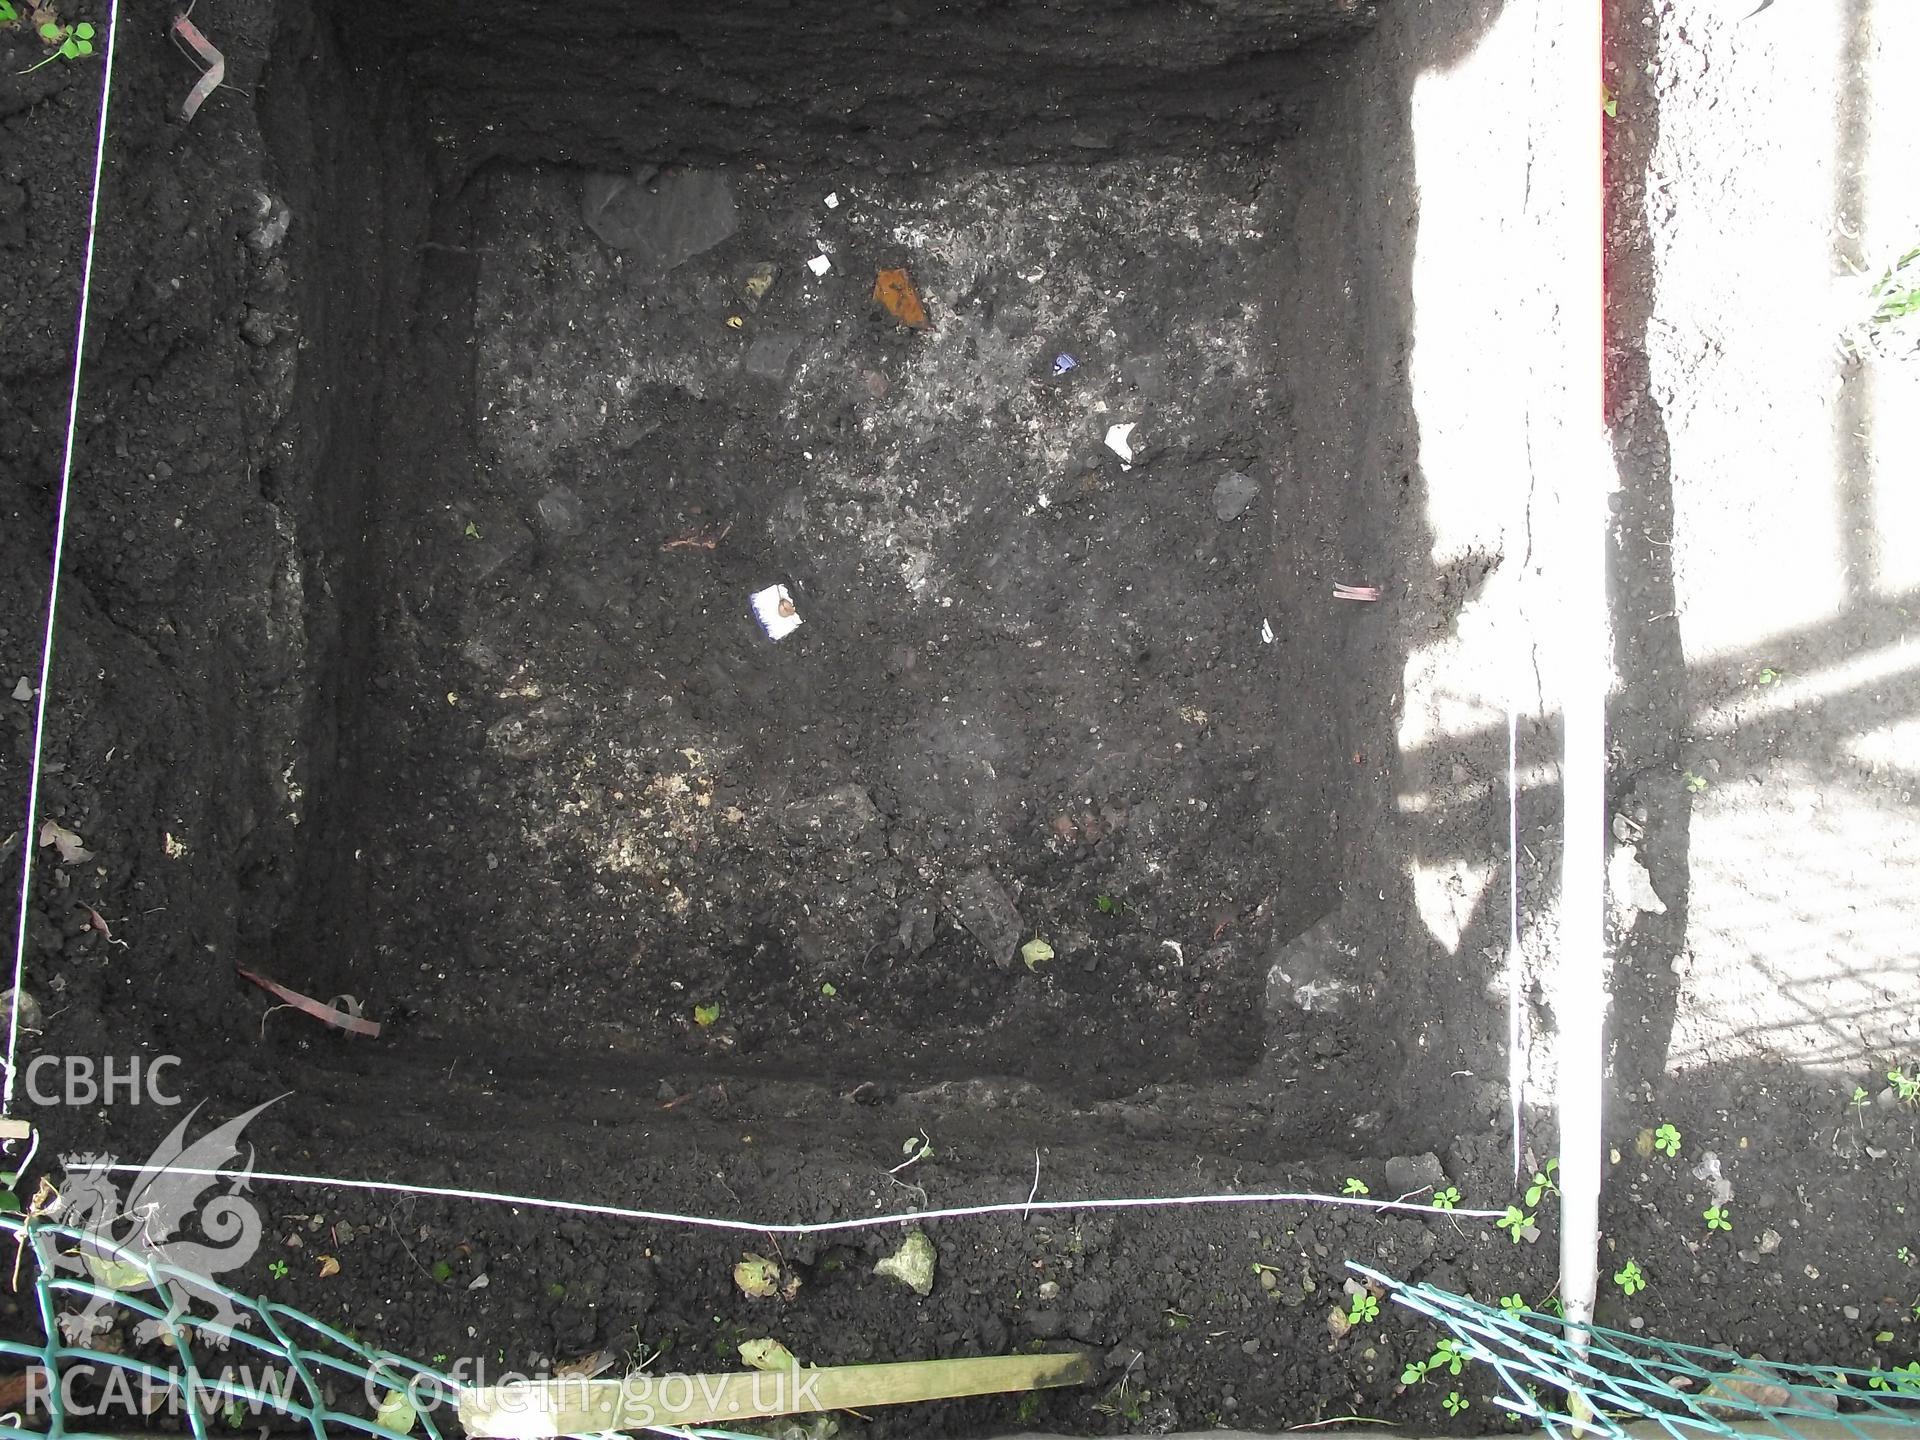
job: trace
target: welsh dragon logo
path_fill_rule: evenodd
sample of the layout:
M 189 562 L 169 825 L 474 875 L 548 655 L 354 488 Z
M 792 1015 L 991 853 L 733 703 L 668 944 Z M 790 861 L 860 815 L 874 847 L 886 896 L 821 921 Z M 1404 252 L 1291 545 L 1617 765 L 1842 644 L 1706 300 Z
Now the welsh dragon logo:
M 187 1129 L 200 1108 L 197 1104 L 159 1145 L 134 1178 L 123 1199 L 111 1172 L 114 1156 L 63 1156 L 67 1183 L 61 1187 L 57 1219 L 86 1235 L 75 1252 L 58 1254 L 56 1268 L 91 1279 L 106 1292 L 92 1296 L 84 1310 L 59 1316 L 60 1328 L 70 1344 L 80 1344 L 112 1327 L 111 1291 L 139 1292 L 152 1287 L 143 1262 L 151 1260 L 164 1264 L 169 1321 L 144 1320 L 135 1328 L 137 1340 L 163 1339 L 171 1326 L 195 1321 L 186 1309 L 189 1298 L 198 1298 L 213 1310 L 213 1322 L 243 1328 L 252 1317 L 234 1307 L 213 1278 L 247 1263 L 258 1249 L 263 1226 L 258 1208 L 244 1193 L 254 1165 L 250 1145 L 243 1165 L 225 1168 L 241 1154 L 241 1134 L 248 1123 L 275 1101 L 270 1099 L 189 1143 Z M 200 1238 L 187 1238 L 180 1231 L 194 1218 Z M 226 1337 L 214 1331 L 207 1337 L 224 1347 Z M 224 1182 L 227 1189 L 207 1195 Z

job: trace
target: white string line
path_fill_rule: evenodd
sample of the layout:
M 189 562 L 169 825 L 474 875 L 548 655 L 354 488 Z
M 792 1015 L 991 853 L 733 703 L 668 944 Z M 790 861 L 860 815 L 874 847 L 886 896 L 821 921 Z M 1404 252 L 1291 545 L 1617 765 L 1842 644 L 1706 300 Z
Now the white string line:
M 1503 1218 L 1505 1211 L 1458 1208 L 1306 1192 L 1284 1192 L 1001 1202 L 813 1223 L 765 1223 L 469 1189 L 363 1179 L 352 1179 L 253 1171 L 243 1177 L 253 1181 L 498 1203 L 619 1219 L 759 1234 L 805 1236 L 941 1220 L 1048 1212 L 1255 1204 L 1311 1204 L 1440 1215 L 1456 1218 Z M 144 1166 L 121 1163 L 83 1163 L 72 1166 L 68 1174 L 143 1173 Z M 168 1174 L 206 1178 L 241 1179 L 243 1172 L 213 1168 L 166 1166 Z
M 22 836 L 22 858 L 10 1011 L 7 1029 L 4 1084 L 0 1091 L 0 1117 L 8 1114 L 15 1089 L 21 989 L 23 983 L 33 856 L 37 845 L 36 828 L 58 591 L 62 572 L 84 351 L 90 307 L 97 223 L 115 53 L 119 0 L 110 1 L 79 307 L 64 446 L 58 494 L 51 573 L 42 646 L 27 799 L 26 826 Z

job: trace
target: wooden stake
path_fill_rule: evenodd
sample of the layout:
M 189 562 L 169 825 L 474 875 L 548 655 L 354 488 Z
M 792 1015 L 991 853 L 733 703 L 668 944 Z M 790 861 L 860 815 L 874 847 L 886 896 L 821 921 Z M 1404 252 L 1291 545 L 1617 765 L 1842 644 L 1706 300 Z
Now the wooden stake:
M 1079 1385 L 1094 1379 L 1094 1366 L 1086 1353 L 1072 1352 L 723 1374 L 632 1374 L 622 1379 L 564 1378 L 469 1390 L 460 1397 L 459 1420 L 468 1436 L 524 1440 L 652 1426 L 683 1427 L 780 1416 Z

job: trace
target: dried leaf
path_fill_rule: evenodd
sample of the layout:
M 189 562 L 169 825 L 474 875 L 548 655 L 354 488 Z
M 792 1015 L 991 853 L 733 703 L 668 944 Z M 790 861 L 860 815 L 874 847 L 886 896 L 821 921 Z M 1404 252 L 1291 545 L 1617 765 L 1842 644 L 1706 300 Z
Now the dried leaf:
M 936 1273 L 937 1253 L 929 1237 L 921 1229 L 913 1229 L 895 1252 L 876 1263 L 873 1269 L 874 1275 L 898 1280 L 923 1298 L 931 1293 Z
M 417 1418 L 417 1412 L 404 1390 L 389 1390 L 376 1409 L 374 1420 L 377 1425 L 386 1430 L 403 1435 L 411 1433 Z
M 878 271 L 872 298 L 884 308 L 900 323 L 910 328 L 923 330 L 929 327 L 929 320 L 923 302 L 906 269 L 898 268 Z
M 790 1300 L 796 1296 L 801 1286 L 799 1276 L 785 1272 L 779 1263 L 747 1251 L 733 1270 L 733 1278 L 737 1287 L 750 1298 L 772 1298 L 776 1296 Z
M 145 1268 L 132 1262 L 111 1257 L 98 1256 L 83 1252 L 83 1259 L 93 1279 L 99 1284 L 118 1291 L 138 1291 L 151 1287 L 152 1280 Z
M 341 1266 L 337 1258 L 331 1255 L 321 1255 L 317 1257 L 319 1263 L 318 1278 L 330 1278 L 340 1273 Z
M 789 1349 L 779 1341 L 771 1338 L 759 1338 L 743 1342 L 737 1347 L 741 1360 L 750 1369 L 760 1371 L 785 1372 L 798 1368 L 798 1362 Z
M 771 1298 L 780 1293 L 780 1268 L 779 1263 L 748 1251 L 733 1269 L 733 1282 L 747 1297 L 760 1299 Z
M 1345 1337 L 1354 1326 L 1346 1307 L 1335 1306 L 1328 1312 L 1327 1327 L 1331 1338 L 1336 1342 Z
M 592 1378 L 601 1374 L 614 1364 L 616 1357 L 608 1350 L 599 1350 L 555 1367 L 554 1374 L 556 1378 L 567 1378 L 571 1377 Z
M 42 848 L 51 845 L 56 847 L 61 862 L 67 864 L 81 863 L 93 858 L 93 852 L 86 849 L 81 837 L 75 832 L 48 819 L 43 825 L 38 842 Z

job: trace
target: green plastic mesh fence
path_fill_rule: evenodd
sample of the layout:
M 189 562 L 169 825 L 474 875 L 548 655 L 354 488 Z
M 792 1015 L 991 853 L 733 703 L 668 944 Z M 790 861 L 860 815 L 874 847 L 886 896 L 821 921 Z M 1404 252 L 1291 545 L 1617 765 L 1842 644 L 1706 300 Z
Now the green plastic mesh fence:
M 1920 1431 L 1920 1361 L 1890 1370 L 1784 1364 L 1590 1325 L 1585 1346 L 1574 1343 L 1565 1319 L 1533 1311 L 1497 1309 L 1446 1291 L 1405 1283 L 1355 1265 L 1402 1305 L 1437 1322 L 1452 1341 L 1438 1369 L 1457 1374 L 1471 1361 L 1486 1364 L 1497 1374 L 1506 1392 L 1495 1403 L 1536 1423 L 1554 1437 L 1623 1436 L 1627 1424 L 1649 1423 L 1675 1440 L 1773 1433 L 1790 1440 L 1831 1440 L 1838 1436 L 1880 1440 L 1899 1431 Z
M 75 1227 L 0 1215 L 0 1230 L 10 1236 L 41 1334 L 37 1341 L 0 1338 L 0 1354 L 24 1368 L 27 1388 L 0 1419 L 2 1436 L 110 1437 L 149 1427 L 208 1436 L 292 1429 L 326 1440 L 330 1434 L 444 1440 L 457 1431 L 458 1380 L 442 1371 L 370 1346 L 289 1306 L 242 1294 L 190 1270 Z M 1674 1440 L 1772 1433 L 1790 1440 L 1882 1440 L 1895 1431 L 1920 1431 L 1920 1362 L 1889 1370 L 1784 1364 L 1592 1326 L 1579 1346 L 1562 1318 L 1526 1310 L 1508 1311 L 1356 1266 L 1398 1303 L 1435 1321 L 1449 1336 L 1443 1371 L 1478 1361 L 1496 1372 L 1507 1393 L 1496 1402 L 1556 1437 L 1623 1436 L 1630 1422 L 1649 1422 Z M 125 1337 L 149 1360 L 118 1351 Z M 717 1440 L 730 1432 L 697 1431 L 702 1440 Z
M 372 1348 L 296 1309 L 243 1295 L 199 1274 L 107 1240 L 97 1232 L 0 1215 L 0 1224 L 15 1243 L 20 1288 L 29 1282 L 41 1335 L 39 1343 L 0 1338 L 0 1354 L 25 1366 L 26 1391 L 0 1419 L 0 1435 L 63 1437 L 123 1435 L 150 1427 L 206 1437 L 304 1429 L 320 1440 L 331 1434 L 442 1439 L 453 1423 L 459 1387 L 453 1377 L 395 1354 Z M 128 1336 L 160 1363 L 113 1351 L 114 1335 Z

